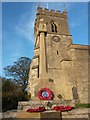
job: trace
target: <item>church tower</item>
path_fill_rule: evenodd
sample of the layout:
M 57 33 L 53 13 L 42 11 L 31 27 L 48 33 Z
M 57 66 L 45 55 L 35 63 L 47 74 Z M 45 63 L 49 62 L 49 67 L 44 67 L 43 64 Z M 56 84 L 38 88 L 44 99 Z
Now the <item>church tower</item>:
M 42 9 L 39 5 L 37 9 L 35 24 L 34 27 L 34 56 L 30 65 L 30 70 L 28 84 L 28 94 L 31 94 L 31 99 L 34 100 L 38 100 L 42 99 L 47 100 L 47 99 L 58 100 L 62 99 L 63 100 L 72 100 L 79 101 L 82 103 L 88 103 L 88 65 L 90 56 L 88 53 L 89 49 L 90 50 L 89 46 L 74 44 L 72 42 L 72 37 L 69 30 L 67 14 L 67 13 L 65 9 L 63 12 L 45 9 Z
M 71 59 L 67 51 L 69 50 L 70 43 L 71 45 L 72 43 L 72 38 L 70 34 L 68 23 L 67 13 L 65 9 L 63 12 L 45 9 L 43 9 L 39 6 L 38 5 L 37 11 L 35 23 L 34 28 L 34 37 L 35 35 L 34 44 L 34 56 L 30 67 L 30 71 L 28 88 L 28 92 L 30 92 L 32 96 L 30 97 L 37 97 L 38 92 L 43 88 L 48 88 L 52 91 L 54 95 L 54 99 L 58 99 L 58 95 L 62 96 L 62 98 L 72 99 L 72 95 L 68 93 L 68 97 L 66 94 L 69 89 L 67 86 L 67 83 L 65 79 L 65 72 L 62 70 L 65 69 L 63 65 L 63 61 L 71 61 Z M 64 89 L 65 85 L 67 87 Z M 57 92 L 58 90 L 58 94 Z

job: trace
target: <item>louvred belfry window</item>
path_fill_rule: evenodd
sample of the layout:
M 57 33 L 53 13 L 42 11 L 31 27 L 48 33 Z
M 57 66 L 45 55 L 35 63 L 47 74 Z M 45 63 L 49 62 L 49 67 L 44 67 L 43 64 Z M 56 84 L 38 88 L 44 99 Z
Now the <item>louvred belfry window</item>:
M 51 24 L 51 28 L 52 32 L 57 32 L 57 27 L 55 23 L 53 21 Z

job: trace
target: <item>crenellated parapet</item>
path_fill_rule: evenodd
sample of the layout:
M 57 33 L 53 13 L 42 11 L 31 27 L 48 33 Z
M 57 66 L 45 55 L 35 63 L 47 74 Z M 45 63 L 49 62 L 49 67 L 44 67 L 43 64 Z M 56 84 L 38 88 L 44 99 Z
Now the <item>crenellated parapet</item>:
M 44 15 L 58 17 L 67 17 L 67 12 L 65 10 L 62 12 L 58 10 L 55 10 L 57 11 L 50 9 L 52 10 L 50 10 L 46 8 L 44 8 L 44 9 L 39 6 L 37 9 L 37 15 Z

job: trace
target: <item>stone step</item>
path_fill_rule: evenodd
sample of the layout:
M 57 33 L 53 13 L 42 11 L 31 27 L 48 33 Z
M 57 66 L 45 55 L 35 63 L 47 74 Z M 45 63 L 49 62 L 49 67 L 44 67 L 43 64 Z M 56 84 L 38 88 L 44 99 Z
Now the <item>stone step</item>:
M 23 111 L 19 111 L 21 112 L 17 112 L 16 118 L 29 118 L 31 120 L 33 117 L 34 119 L 37 118 L 38 120 L 41 119 L 46 119 L 51 120 L 49 119 L 54 120 L 56 117 L 58 120 L 62 120 L 61 112 L 59 110 L 58 112 L 54 111 L 38 112 L 36 113 L 30 113 Z
M 74 119 L 76 118 L 78 120 L 79 119 L 84 120 L 88 119 L 86 120 L 89 120 L 89 116 L 90 108 L 79 108 L 66 112 L 62 112 L 62 117 L 63 119 L 68 118 L 73 118 L 71 119 L 75 118 Z
M 90 109 L 86 108 L 81 109 L 80 107 L 79 109 L 75 109 L 71 111 L 66 112 L 62 112 L 62 120 L 90 120 L 89 115 L 90 117 Z M 12 111 L 8 111 L 4 113 L 3 114 L 3 118 L 10 118 L 8 120 L 11 118 L 14 118 L 14 119 L 15 120 L 15 118 L 17 118 L 21 117 L 19 118 L 23 117 L 22 118 L 28 117 L 26 118 L 31 117 L 35 117 L 33 118 L 37 117 L 37 118 L 33 120 L 39 120 L 39 117 L 37 116 L 40 116 L 40 113 L 29 113 L 24 111 L 20 111 L 18 112 L 15 110 L 10 110 Z M 56 112 L 55 113 L 56 118 L 58 113 L 59 112 L 53 111 L 47 111 L 43 113 L 48 113 L 50 117 L 50 113 L 52 116 L 52 113 Z M 30 118 L 29 120 L 31 120 Z M 52 118 L 51 120 L 53 120 Z M 54 120 L 56 120 L 55 118 Z M 57 120 L 59 120 L 58 118 Z M 47 118 L 47 115 L 46 116 Z
M 67 100 L 59 101 L 60 100 L 55 101 L 57 100 L 43 101 L 39 101 L 41 100 L 37 101 L 29 100 L 31 101 L 18 102 L 18 111 L 23 110 L 25 110 L 31 107 L 35 108 L 33 107 L 37 108 L 35 107 L 45 106 L 46 109 L 47 107 L 48 102 L 50 102 L 53 106 L 56 105 L 60 105 L 67 106 L 65 105 L 73 106 L 74 108 L 75 103 L 74 105 L 74 101 L 70 100 L 65 101 Z

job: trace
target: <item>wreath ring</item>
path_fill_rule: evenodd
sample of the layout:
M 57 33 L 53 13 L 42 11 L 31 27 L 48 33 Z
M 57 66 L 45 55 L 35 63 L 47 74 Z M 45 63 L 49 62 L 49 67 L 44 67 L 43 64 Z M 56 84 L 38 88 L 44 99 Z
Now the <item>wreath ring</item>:
M 40 100 L 52 100 L 54 96 L 53 92 L 48 88 L 43 88 L 39 91 L 38 96 Z

